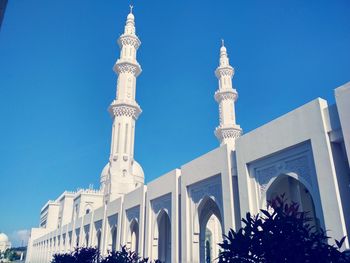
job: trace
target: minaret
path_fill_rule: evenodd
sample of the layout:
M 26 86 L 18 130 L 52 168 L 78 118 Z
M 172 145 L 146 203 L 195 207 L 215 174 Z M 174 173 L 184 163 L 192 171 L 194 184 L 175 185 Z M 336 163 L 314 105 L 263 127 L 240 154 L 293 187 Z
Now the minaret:
M 235 111 L 235 101 L 237 100 L 238 96 L 237 90 L 232 88 L 232 80 L 234 73 L 234 69 L 229 63 L 229 59 L 227 53 L 226 47 L 224 46 L 224 42 L 222 39 L 222 46 L 220 49 L 220 60 L 219 65 L 215 72 L 215 74 L 218 79 L 219 87 L 214 96 L 219 105 L 219 115 L 220 121 L 219 125 L 215 130 L 215 134 L 219 141 L 221 145 L 227 144 L 233 147 L 235 146 L 235 140 L 242 134 L 242 130 L 239 125 L 236 124 Z
M 136 80 L 141 71 L 141 67 L 136 59 L 137 51 L 141 43 L 135 33 L 135 19 L 132 11 L 133 7 L 130 5 L 130 12 L 127 17 L 124 33 L 119 37 L 118 42 L 120 49 L 120 57 L 116 62 L 113 69 L 118 76 L 116 98 L 109 107 L 109 111 L 113 119 L 112 137 L 109 162 L 104 169 L 101 175 L 101 187 L 104 191 L 106 200 L 112 200 L 144 184 L 144 176 L 142 168 L 134 159 L 134 147 L 135 127 L 136 121 L 141 112 L 141 108 L 137 103 L 135 99 L 136 91 Z

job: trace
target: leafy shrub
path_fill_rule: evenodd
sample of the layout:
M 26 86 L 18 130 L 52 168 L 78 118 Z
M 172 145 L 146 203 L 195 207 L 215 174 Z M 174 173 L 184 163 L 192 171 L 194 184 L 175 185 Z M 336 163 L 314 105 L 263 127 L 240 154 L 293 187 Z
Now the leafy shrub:
M 83 263 L 99 263 L 100 261 L 100 253 L 98 249 L 97 248 L 89 247 L 83 247 L 79 248 L 76 248 L 74 252 L 73 253 L 74 258 L 75 256 L 76 262 Z
M 136 252 L 133 252 L 127 249 L 126 246 L 122 246 L 120 251 L 109 251 L 108 255 L 104 257 L 101 256 L 99 251 L 97 248 L 89 247 L 84 247 L 76 248 L 73 252 L 69 253 L 59 254 L 54 254 L 51 263 L 147 263 L 149 259 L 145 258 L 140 258 Z M 159 263 L 157 260 L 155 263 Z
M 76 262 L 76 258 L 71 254 L 69 253 L 65 253 L 63 254 L 54 254 L 53 257 L 52 261 L 50 262 L 55 263 L 74 263 Z
M 127 250 L 126 246 L 121 247 L 121 251 L 110 251 L 108 255 L 100 262 L 103 263 L 147 263 L 148 261 L 148 259 L 141 259 L 136 252 L 133 252 L 129 250 Z
M 91 247 L 81 247 L 79 248 L 75 248 L 74 252 L 69 253 L 59 254 L 54 254 L 53 257 L 52 263 L 99 263 L 100 261 L 100 254 L 98 249 Z
M 333 262 L 341 263 L 350 262 L 349 254 L 339 251 L 345 240 L 345 236 L 339 241 L 335 240 L 336 245 L 329 245 L 327 241 L 330 237 L 327 236 L 324 230 L 316 228 L 310 224 L 311 219 L 306 212 L 300 212 L 298 203 L 287 203 L 284 195 L 282 195 L 269 202 L 268 210 L 261 210 L 261 214 L 253 216 L 249 213 L 242 220 L 245 226 L 237 231 L 231 229 L 226 237 L 224 235 L 224 241 L 219 245 L 221 249 L 219 256 L 219 262 L 246 263 L 244 262 L 255 263 L 296 262 L 300 263 L 307 262 L 318 262 L 320 263 Z

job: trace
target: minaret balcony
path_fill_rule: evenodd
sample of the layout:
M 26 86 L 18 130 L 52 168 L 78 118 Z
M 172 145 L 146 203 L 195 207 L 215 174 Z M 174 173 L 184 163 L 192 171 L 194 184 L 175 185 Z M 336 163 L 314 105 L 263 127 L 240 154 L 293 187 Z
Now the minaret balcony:
M 234 89 L 231 89 L 227 90 L 217 90 L 214 95 L 215 100 L 219 103 L 223 100 L 231 100 L 235 102 L 238 98 L 238 94 L 236 90 Z
M 225 67 L 220 66 L 215 70 L 215 74 L 218 79 L 221 79 L 219 78 L 227 76 L 232 77 L 234 74 L 234 68 L 229 65 L 227 66 L 223 66 Z
M 118 59 L 113 68 L 113 69 L 117 74 L 126 73 L 130 73 L 134 75 L 135 75 L 136 78 L 142 71 L 141 67 L 137 62 L 133 62 L 126 60 L 122 59 Z
M 120 116 L 132 117 L 135 120 L 137 120 L 142 111 L 139 105 L 135 102 L 123 102 L 115 100 L 114 100 L 108 109 L 111 115 L 115 117 Z
M 137 36 L 136 35 L 124 34 L 120 36 L 117 42 L 120 48 L 122 48 L 124 46 L 128 45 L 132 46 L 136 49 L 138 49 L 141 44 L 141 42 Z
M 220 141 L 221 143 L 224 139 L 228 139 L 232 138 L 235 139 L 239 138 L 242 134 L 242 130 L 239 125 L 235 125 L 234 127 L 227 127 L 219 126 L 215 129 L 214 133 L 215 135 Z

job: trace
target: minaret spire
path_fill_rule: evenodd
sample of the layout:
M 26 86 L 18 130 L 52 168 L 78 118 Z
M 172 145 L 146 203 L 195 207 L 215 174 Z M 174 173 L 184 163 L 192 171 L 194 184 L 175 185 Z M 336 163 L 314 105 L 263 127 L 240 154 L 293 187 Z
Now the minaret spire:
M 237 90 L 232 88 L 232 80 L 234 73 L 234 68 L 229 64 L 229 60 L 226 48 L 224 44 L 224 40 L 222 38 L 221 43 L 219 65 L 215 72 L 215 74 L 218 79 L 219 87 L 214 96 L 219 105 L 219 119 L 220 117 L 219 126 L 215 130 L 215 134 L 219 141 L 221 145 L 228 144 L 234 147 L 236 138 L 237 138 L 241 135 L 242 131 L 239 125 L 236 124 L 235 111 L 235 101 L 237 100 L 238 96 Z
M 141 43 L 139 39 L 136 35 L 135 24 L 135 18 L 133 12 L 133 6 L 130 6 L 130 12 L 127 17 L 124 33 L 119 37 L 118 42 L 120 49 L 120 57 L 116 62 L 113 69 L 118 76 L 116 97 L 109 107 L 109 111 L 113 119 L 112 138 L 109 163 L 102 173 L 101 177 L 105 177 L 103 187 L 106 200 L 112 200 L 138 187 L 144 183 L 144 176 L 142 168 L 134 159 L 134 147 L 135 127 L 136 121 L 141 112 L 141 108 L 137 103 L 135 99 L 136 93 L 136 82 L 137 78 L 141 72 L 141 67 L 136 59 L 137 51 Z

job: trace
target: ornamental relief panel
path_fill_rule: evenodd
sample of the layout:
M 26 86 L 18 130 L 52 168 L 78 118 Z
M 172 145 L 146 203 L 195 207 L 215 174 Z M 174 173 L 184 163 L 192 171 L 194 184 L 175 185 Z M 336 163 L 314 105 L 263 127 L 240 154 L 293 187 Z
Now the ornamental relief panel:
M 189 191 L 191 200 L 194 205 L 198 205 L 201 199 L 205 196 L 212 196 L 214 197 L 216 202 L 220 209 L 221 213 L 223 212 L 222 194 L 221 175 L 217 175 L 210 178 L 200 182 L 194 184 L 189 187 Z
M 133 207 L 127 210 L 126 211 L 126 215 L 129 222 L 130 222 L 134 219 L 137 219 L 138 223 L 139 221 L 139 215 L 140 211 L 140 207 L 139 205 L 134 207 Z
M 290 155 L 278 160 L 266 163 L 258 166 L 252 165 L 253 176 L 254 176 L 259 185 L 260 197 L 264 196 L 265 192 L 267 191 L 267 187 L 270 181 L 280 175 L 293 173 L 304 180 L 311 188 L 313 187 L 312 176 L 314 172 L 312 164 L 313 160 L 311 153 L 311 151 L 304 151 L 303 153 Z
M 151 202 L 151 206 L 154 213 L 157 214 L 158 214 L 161 209 L 166 209 L 168 213 L 170 220 L 171 218 L 171 193 L 165 195 L 152 200 Z

